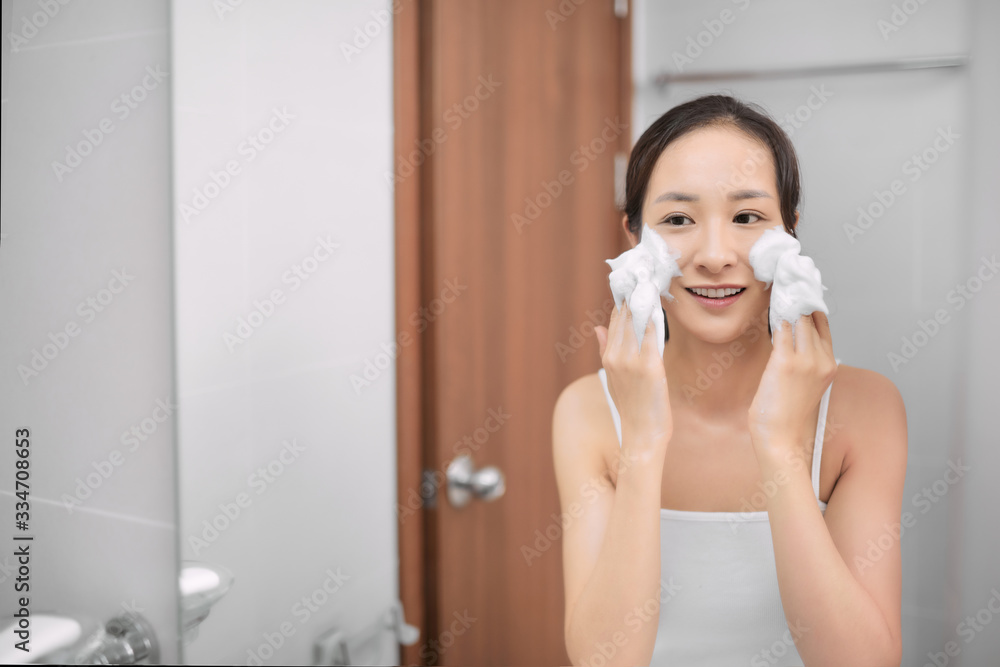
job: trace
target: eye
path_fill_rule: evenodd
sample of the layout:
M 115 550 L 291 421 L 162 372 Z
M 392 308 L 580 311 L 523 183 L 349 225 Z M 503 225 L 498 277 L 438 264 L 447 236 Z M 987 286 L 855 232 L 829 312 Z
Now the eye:
M 742 212 L 737 214 L 734 218 L 734 222 L 741 224 L 748 224 L 762 219 L 764 217 L 756 213 L 750 212 Z M 750 220 L 746 218 L 755 218 L 755 220 Z
M 679 215 L 673 215 L 664 219 L 661 224 L 667 224 L 671 226 L 684 226 L 684 221 L 693 222 L 687 216 Z

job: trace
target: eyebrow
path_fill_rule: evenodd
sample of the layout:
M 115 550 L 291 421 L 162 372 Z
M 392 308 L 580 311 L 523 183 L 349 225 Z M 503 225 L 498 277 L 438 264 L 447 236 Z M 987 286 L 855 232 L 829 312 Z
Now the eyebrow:
M 700 200 L 700 196 L 692 194 L 670 191 L 660 195 L 654 200 L 654 204 L 663 201 L 696 202 Z M 759 190 L 737 190 L 729 193 L 728 198 L 731 201 L 759 198 L 773 198 L 767 192 Z

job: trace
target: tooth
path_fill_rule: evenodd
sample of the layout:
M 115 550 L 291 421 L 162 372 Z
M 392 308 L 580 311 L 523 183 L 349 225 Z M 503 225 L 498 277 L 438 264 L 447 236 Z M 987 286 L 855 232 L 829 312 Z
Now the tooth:
M 711 298 L 716 298 L 716 297 L 720 291 L 720 290 L 713 289 L 709 289 L 708 292 L 708 296 Z

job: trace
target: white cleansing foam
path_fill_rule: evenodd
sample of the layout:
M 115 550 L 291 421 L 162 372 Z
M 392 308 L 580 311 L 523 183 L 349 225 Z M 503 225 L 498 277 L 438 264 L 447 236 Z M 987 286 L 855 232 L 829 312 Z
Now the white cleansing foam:
M 669 293 L 670 283 L 673 277 L 682 275 L 676 261 L 680 254 L 672 252 L 662 237 L 645 224 L 641 232 L 640 243 L 616 258 L 606 260 L 612 270 L 609 276 L 610 286 L 618 311 L 626 300 L 632 313 L 634 331 L 640 347 L 649 318 L 653 318 L 659 353 L 662 359 L 665 341 L 665 324 L 659 298 L 662 294 L 668 301 L 675 298 Z
M 801 244 L 779 226 L 765 231 L 752 247 L 748 257 L 756 279 L 768 284 L 773 283 L 770 302 L 770 322 L 772 333 L 778 329 L 781 321 L 789 321 L 794 326 L 799 317 L 818 311 L 828 315 L 829 311 L 823 299 L 823 292 L 826 288 L 821 283 L 821 275 L 812 259 L 800 254 Z

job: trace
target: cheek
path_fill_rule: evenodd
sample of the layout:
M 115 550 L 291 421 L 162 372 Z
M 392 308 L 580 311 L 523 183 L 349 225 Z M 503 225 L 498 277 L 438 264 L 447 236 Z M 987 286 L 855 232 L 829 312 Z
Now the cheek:
M 765 318 L 770 305 L 771 289 L 755 289 L 752 297 L 753 301 L 748 301 L 748 305 L 750 306 L 754 313 L 758 314 L 762 317 Z M 761 283 L 757 284 L 762 287 Z

